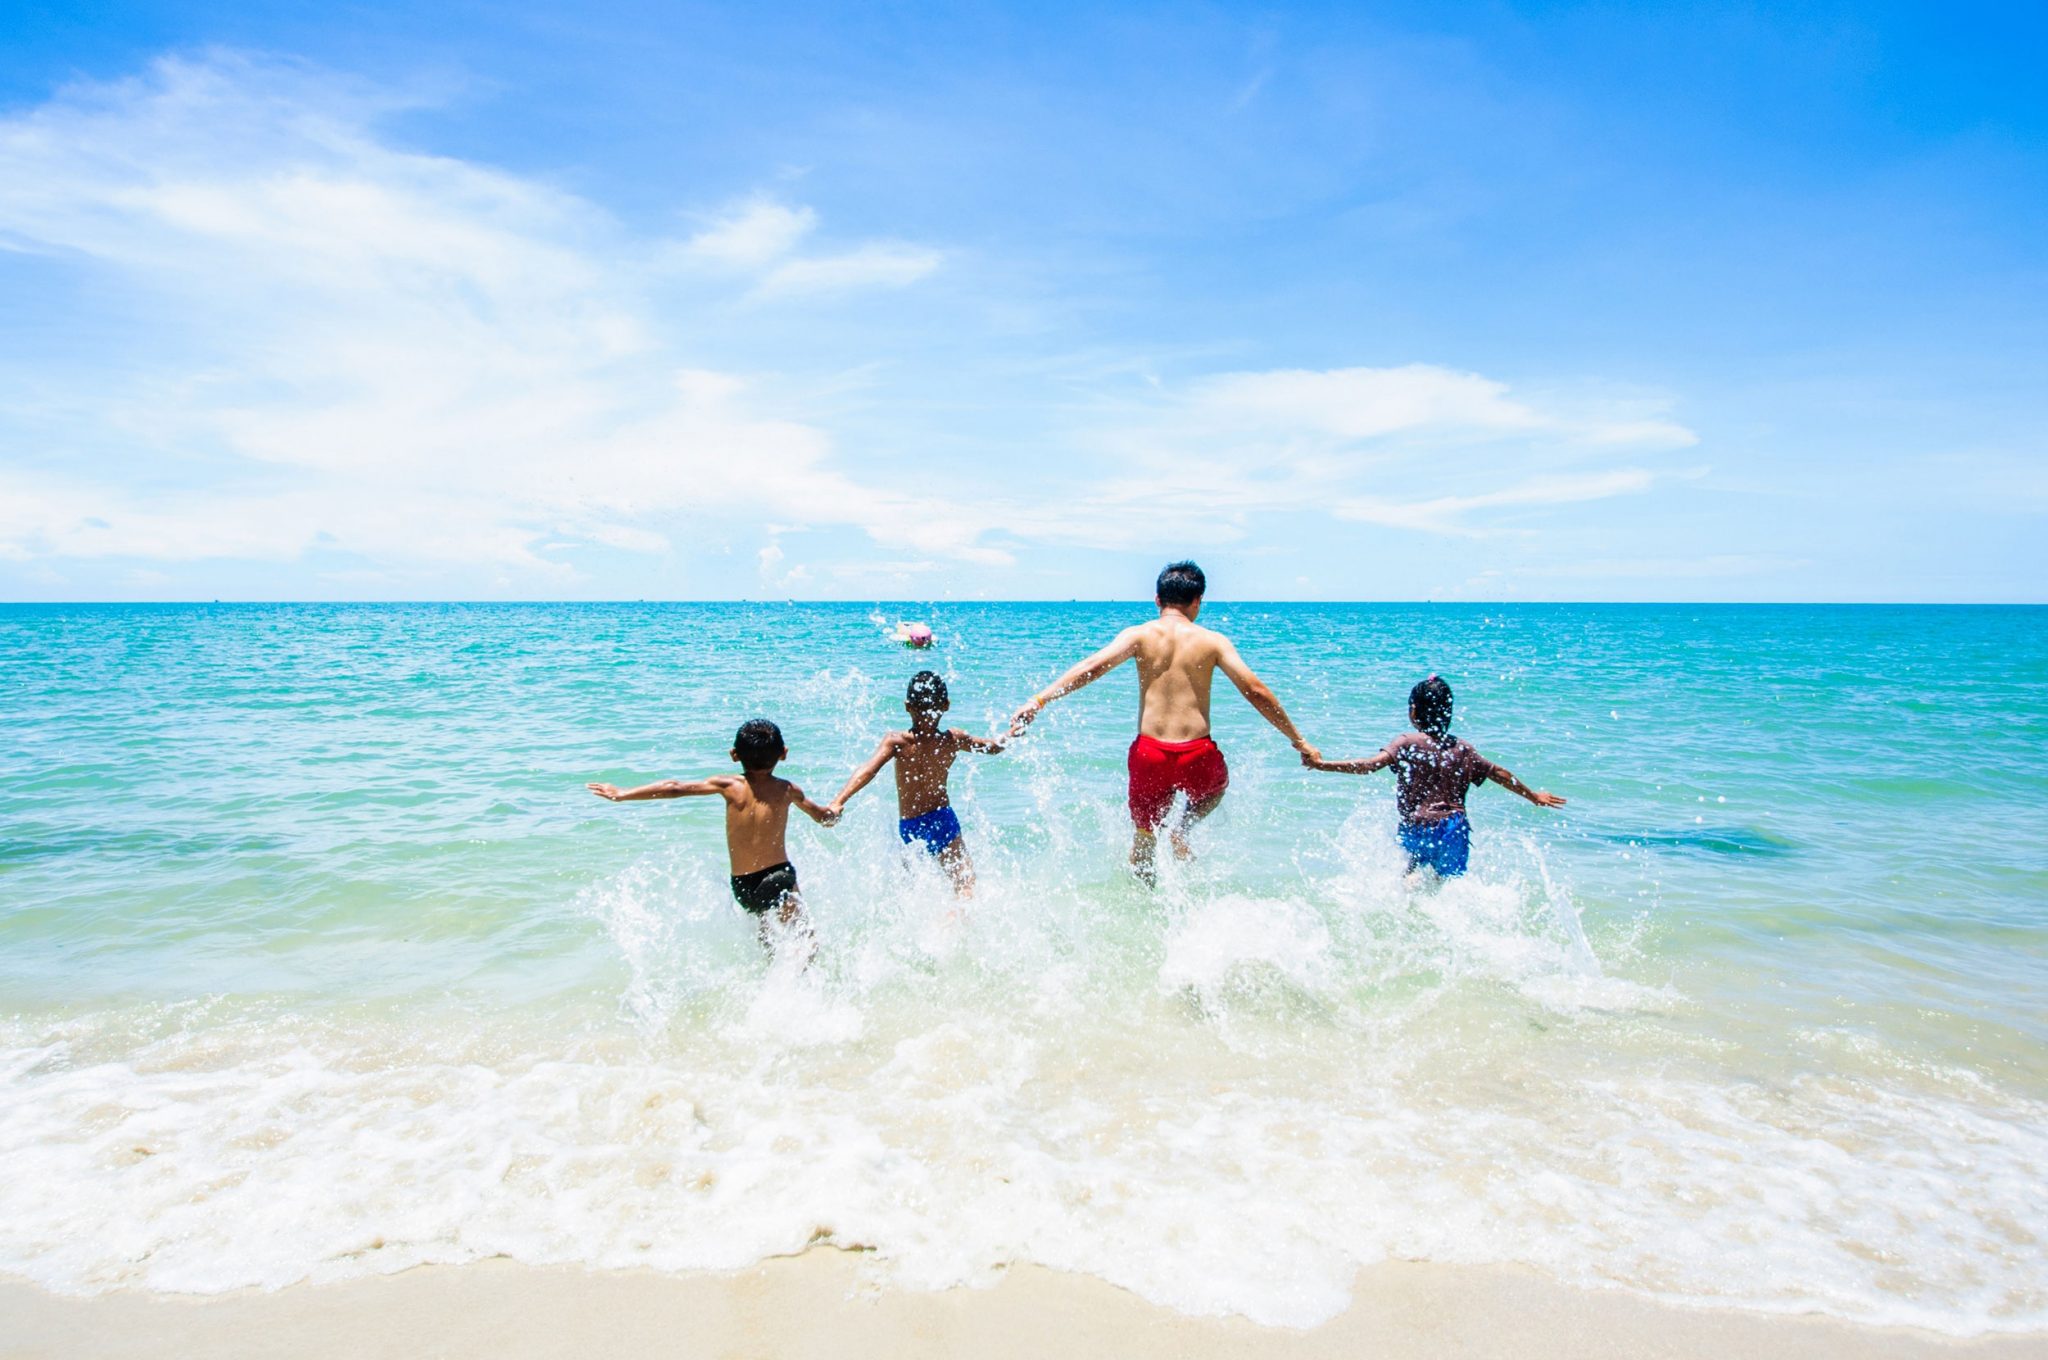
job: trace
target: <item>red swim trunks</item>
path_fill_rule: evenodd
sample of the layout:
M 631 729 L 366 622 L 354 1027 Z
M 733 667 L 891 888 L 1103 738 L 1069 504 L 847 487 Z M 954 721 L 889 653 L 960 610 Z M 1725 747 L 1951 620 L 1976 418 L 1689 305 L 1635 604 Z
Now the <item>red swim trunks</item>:
M 1189 742 L 1163 742 L 1141 734 L 1131 744 L 1128 757 L 1130 814 L 1135 825 L 1142 830 L 1156 829 L 1165 818 L 1176 793 L 1185 794 L 1191 807 L 1223 794 L 1228 784 L 1228 768 L 1218 745 L 1209 736 Z

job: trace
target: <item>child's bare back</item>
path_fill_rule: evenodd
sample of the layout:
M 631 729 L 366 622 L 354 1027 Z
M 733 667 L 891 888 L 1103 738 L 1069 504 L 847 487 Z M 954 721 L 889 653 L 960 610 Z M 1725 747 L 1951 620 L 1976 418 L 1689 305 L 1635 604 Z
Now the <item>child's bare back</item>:
M 786 833 L 790 808 L 805 796 L 800 788 L 789 781 L 763 771 L 749 771 L 741 775 L 717 775 L 706 781 L 724 797 L 725 827 L 731 874 L 742 875 L 787 862 Z
M 587 784 L 589 791 L 612 802 L 717 795 L 724 801 L 726 837 L 733 895 L 744 909 L 762 918 L 764 933 L 770 911 L 785 925 L 801 920 L 801 898 L 795 870 L 787 855 L 786 836 L 789 812 L 795 806 L 823 826 L 837 822 L 837 811 L 812 802 L 796 784 L 775 775 L 772 770 L 787 752 L 778 728 L 764 719 L 753 719 L 741 727 L 731 756 L 742 764 L 742 773 L 717 775 L 696 781 L 666 780 L 625 791 L 606 783 Z

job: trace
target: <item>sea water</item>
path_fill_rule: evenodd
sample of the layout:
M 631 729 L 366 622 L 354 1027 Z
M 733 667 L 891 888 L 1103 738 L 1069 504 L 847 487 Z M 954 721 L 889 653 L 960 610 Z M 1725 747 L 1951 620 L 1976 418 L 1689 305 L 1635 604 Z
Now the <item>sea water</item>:
M 961 758 L 952 788 L 982 891 L 961 914 L 929 864 L 902 851 L 886 774 L 830 831 L 795 817 L 789 841 L 819 945 L 808 972 L 770 958 L 729 896 L 716 800 L 605 804 L 581 786 L 722 772 L 737 722 L 766 714 L 788 735 L 787 776 L 827 799 L 892 724 L 909 674 L 930 665 L 952 684 L 952 724 L 981 732 L 1144 609 L 1098 605 L 729 605 L 6 607 L 0 626 L 0 1271 L 61 1291 L 224 1291 L 494 1257 L 595 1267 L 728 1268 L 822 1243 L 863 1250 L 876 1288 L 984 1285 L 1018 1261 L 1095 1275 L 1184 1312 L 1307 1326 L 1341 1311 L 1357 1268 L 1383 1259 L 1525 1263 L 1573 1285 L 1968 1333 L 2048 1327 L 2048 610 L 1984 608 L 1273 606 L 1218 601 L 1208 609 L 1328 755 L 1367 755 L 1403 728 L 1408 685 L 1438 671 L 1457 688 L 1457 732 L 1570 807 L 1548 814 L 1490 786 L 1473 791 L 1473 873 L 1433 891 L 1404 884 L 1389 778 L 1314 774 L 1224 685 L 1214 723 L 1232 767 L 1229 798 L 1152 892 L 1128 876 L 1123 761 L 1137 706 L 1128 670 L 1060 703 L 1004 755 Z M 938 646 L 909 653 L 885 634 L 905 614 L 934 624 Z

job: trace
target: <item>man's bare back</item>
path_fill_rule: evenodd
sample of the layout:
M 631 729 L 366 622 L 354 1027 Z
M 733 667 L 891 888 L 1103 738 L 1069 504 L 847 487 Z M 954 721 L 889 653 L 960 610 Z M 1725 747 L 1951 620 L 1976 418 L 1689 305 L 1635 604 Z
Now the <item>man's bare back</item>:
M 1166 743 L 1191 741 L 1210 735 L 1210 705 L 1213 674 L 1226 657 L 1236 655 L 1226 638 L 1171 610 L 1154 621 L 1128 629 L 1125 634 L 1137 665 L 1140 690 L 1139 732 Z
M 1095 681 L 1127 660 L 1136 659 L 1140 686 L 1139 730 L 1130 752 L 1130 807 L 1135 830 L 1131 862 L 1143 877 L 1151 878 L 1153 837 L 1179 796 L 1185 802 L 1183 818 L 1171 828 L 1177 854 L 1186 857 L 1185 828 L 1219 807 L 1228 785 L 1228 770 L 1211 737 L 1210 712 L 1213 675 L 1219 668 L 1246 700 L 1303 754 L 1319 756 L 1294 727 L 1273 691 L 1248 667 L 1227 637 L 1197 624 L 1205 583 L 1199 568 L 1187 562 L 1171 564 L 1159 577 L 1157 619 L 1123 630 L 1110 644 L 1078 663 L 1016 713 L 1010 732 L 1019 736 L 1049 702 Z

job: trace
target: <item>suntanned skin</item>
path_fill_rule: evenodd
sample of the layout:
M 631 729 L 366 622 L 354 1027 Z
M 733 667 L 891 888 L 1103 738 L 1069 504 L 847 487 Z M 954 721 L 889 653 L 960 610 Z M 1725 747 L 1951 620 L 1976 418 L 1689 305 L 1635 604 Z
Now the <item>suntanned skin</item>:
M 820 825 L 831 826 L 839 819 L 836 811 L 810 800 L 798 785 L 774 775 L 772 766 L 694 780 L 665 780 L 624 791 L 605 783 L 587 783 L 588 791 L 613 802 L 718 795 L 724 799 L 726 837 L 731 874 L 737 877 L 788 862 L 785 840 L 790 808 L 798 808 Z M 775 913 L 779 922 L 788 925 L 802 919 L 801 899 L 792 893 Z M 766 918 L 761 923 L 765 938 Z
M 1301 760 L 1307 767 L 1320 771 L 1365 775 L 1393 765 L 1395 757 L 1384 750 L 1372 756 L 1354 760 L 1327 760 L 1304 753 Z M 1568 799 L 1545 791 L 1529 789 L 1518 777 L 1496 762 L 1489 761 L 1495 771 L 1488 782 L 1494 782 L 1540 807 L 1551 808 L 1565 806 Z M 1411 707 L 1410 722 L 1420 731 L 1420 717 Z
M 913 724 L 909 730 L 888 733 L 870 758 L 857 770 L 826 809 L 836 818 L 853 795 L 873 781 L 885 765 L 894 760 L 899 817 L 908 820 L 950 805 L 948 782 L 953 762 L 962 751 L 991 754 L 1003 751 L 1003 742 L 974 736 L 956 729 L 942 730 L 937 726 L 947 707 L 918 708 L 905 703 Z M 975 883 L 973 866 L 962 837 L 955 837 L 937 856 L 959 898 L 972 898 Z
M 1129 660 L 1136 659 L 1139 683 L 1139 733 L 1164 742 L 1187 742 L 1210 736 L 1211 680 L 1220 669 L 1244 698 L 1306 758 L 1321 756 L 1298 732 L 1276 695 L 1246 664 L 1228 638 L 1197 623 L 1202 601 L 1182 604 L 1157 601 L 1158 619 L 1123 630 L 1111 643 L 1075 665 L 1015 713 L 1010 732 L 1018 737 L 1049 703 L 1096 680 Z M 1186 859 L 1191 853 L 1185 836 L 1188 826 L 1215 811 L 1225 795 L 1221 793 L 1190 808 L 1188 818 L 1168 831 L 1177 857 Z M 1151 880 L 1156 850 L 1155 832 L 1136 827 L 1130 861 L 1141 877 Z

